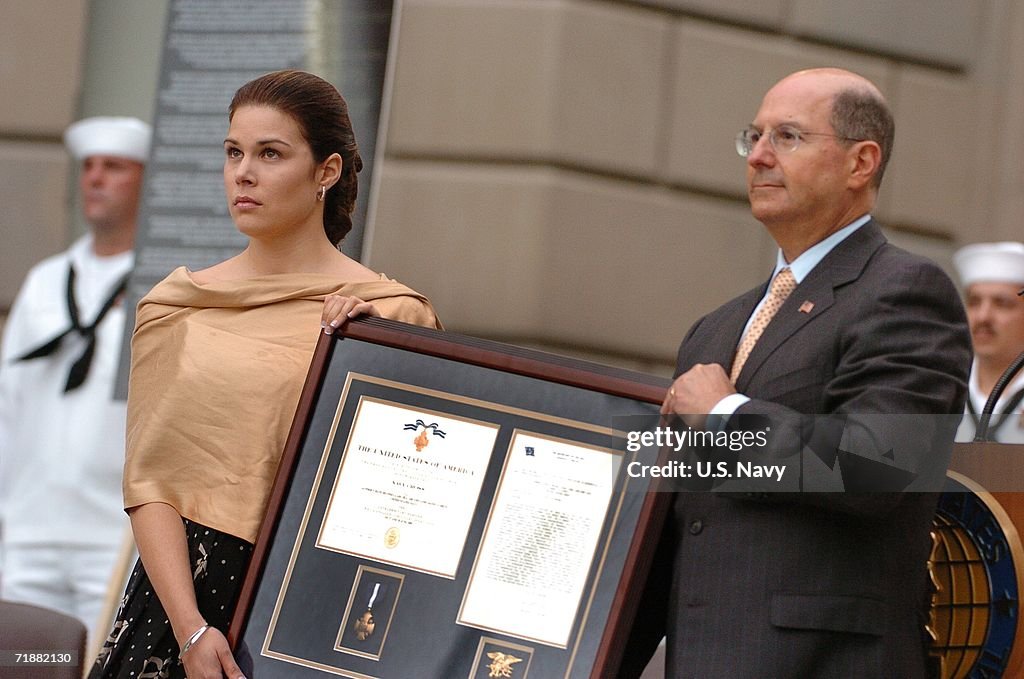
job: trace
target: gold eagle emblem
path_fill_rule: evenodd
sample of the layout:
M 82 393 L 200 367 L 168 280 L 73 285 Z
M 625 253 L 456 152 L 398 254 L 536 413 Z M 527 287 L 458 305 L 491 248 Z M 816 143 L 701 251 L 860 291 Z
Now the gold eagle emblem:
M 510 678 L 513 676 L 512 671 L 512 665 L 521 661 L 523 659 L 498 651 L 487 653 L 487 657 L 493 660 L 487 667 L 490 672 L 488 677 L 495 678 Z

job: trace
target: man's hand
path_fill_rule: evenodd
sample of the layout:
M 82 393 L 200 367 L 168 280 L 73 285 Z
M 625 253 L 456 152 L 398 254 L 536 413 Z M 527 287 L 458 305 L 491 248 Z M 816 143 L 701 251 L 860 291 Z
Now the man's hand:
M 697 364 L 677 378 L 668 392 L 661 408 L 661 413 L 665 415 L 674 414 L 680 415 L 688 426 L 703 429 L 708 413 L 717 403 L 727 396 L 737 392 L 722 366 L 718 364 Z

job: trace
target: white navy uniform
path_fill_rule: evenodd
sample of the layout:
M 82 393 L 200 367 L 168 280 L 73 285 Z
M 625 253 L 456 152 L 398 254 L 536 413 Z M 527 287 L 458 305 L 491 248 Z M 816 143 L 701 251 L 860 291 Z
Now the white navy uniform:
M 1024 370 L 1006 387 L 995 408 L 990 423 L 986 439 L 1003 443 L 1024 444 Z M 982 393 L 977 384 L 977 370 L 975 365 L 972 369 L 969 385 L 969 394 L 968 403 L 956 437 L 956 441 L 969 442 L 974 440 L 978 421 L 989 396 Z
M 69 264 L 75 268 L 73 291 L 81 325 L 89 325 L 135 263 L 132 251 L 100 258 L 93 251 L 91 235 L 76 240 L 68 251 L 49 258 L 33 267 L 19 292 L 6 323 L 0 353 L 0 523 L 3 539 L 3 563 L 0 585 L 1 598 L 50 607 L 80 618 L 90 630 L 96 626 L 117 556 L 128 526 L 121 499 L 121 480 L 124 457 L 126 403 L 112 399 L 125 322 L 123 303 L 114 304 L 96 327 L 95 351 L 82 386 L 64 392 L 71 367 L 84 353 L 87 341 L 78 331 L 67 334 L 52 354 L 30 360 L 17 360 L 71 327 L 67 296 Z
M 953 261 L 963 287 L 968 290 L 974 283 L 992 283 L 1009 284 L 1015 289 L 1024 286 L 1024 243 L 1006 241 L 998 242 L 969 244 L 953 254 Z M 1024 443 L 1024 370 L 1007 385 L 994 409 L 985 440 L 1007 443 Z M 978 387 L 978 363 L 976 358 L 973 363 L 969 383 L 969 394 L 964 415 L 955 440 L 961 442 L 969 442 L 974 440 L 980 417 L 988 398 Z

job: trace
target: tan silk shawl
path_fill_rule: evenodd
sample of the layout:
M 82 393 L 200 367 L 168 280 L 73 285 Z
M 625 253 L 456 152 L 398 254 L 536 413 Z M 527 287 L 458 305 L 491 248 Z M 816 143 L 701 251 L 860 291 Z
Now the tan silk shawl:
M 384 317 L 429 327 L 440 327 L 428 299 L 383 275 L 379 281 L 339 284 L 335 277 L 309 274 L 279 274 L 232 282 L 197 285 L 182 266 L 153 288 L 139 304 L 133 340 L 128 403 L 127 444 L 123 484 L 125 509 L 153 502 L 169 503 L 182 516 L 254 543 L 319 331 L 323 300 L 329 294 L 353 295 L 373 303 Z

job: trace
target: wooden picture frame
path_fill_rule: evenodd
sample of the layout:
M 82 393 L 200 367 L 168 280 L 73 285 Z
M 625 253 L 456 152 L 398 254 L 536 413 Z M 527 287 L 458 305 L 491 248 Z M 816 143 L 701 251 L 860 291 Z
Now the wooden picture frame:
M 654 463 L 649 448 L 628 452 L 625 432 L 652 427 L 670 380 L 488 341 L 379 319 L 361 319 L 319 339 L 228 636 L 233 649 L 251 654 L 255 676 L 304 677 L 327 675 L 365 678 L 486 676 L 489 671 L 505 677 L 608 677 L 616 673 L 671 495 L 625 473 L 628 462 Z

